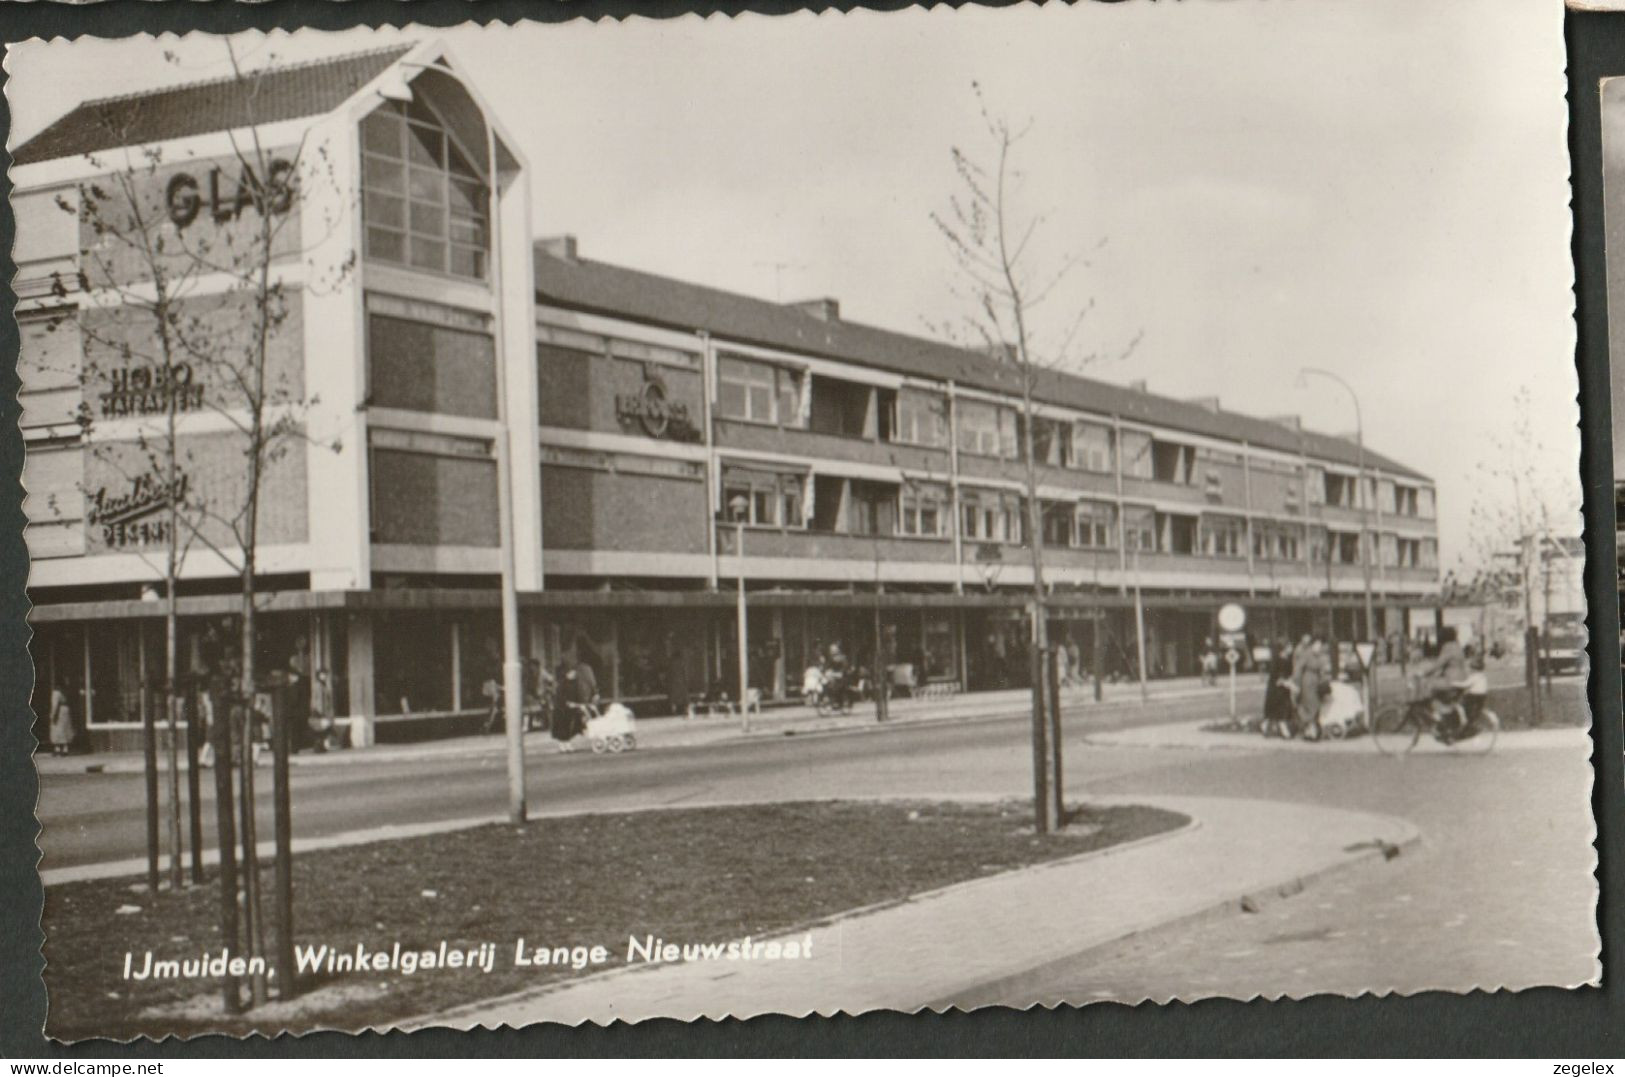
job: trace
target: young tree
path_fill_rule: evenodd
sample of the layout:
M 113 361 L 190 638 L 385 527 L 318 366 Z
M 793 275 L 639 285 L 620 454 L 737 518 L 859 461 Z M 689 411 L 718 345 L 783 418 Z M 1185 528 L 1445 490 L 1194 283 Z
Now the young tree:
M 168 162 L 156 148 L 126 150 L 125 167 L 98 171 L 68 206 L 81 220 L 80 288 L 93 299 L 82 305 L 86 376 L 97 381 L 102 423 L 131 409 L 120 402 L 129 396 L 142 416 L 158 411 L 157 429 L 142 424 L 132 440 L 115 425 L 101 454 L 111 457 L 137 448 L 132 497 L 163 498 L 168 637 L 167 680 L 172 692 L 177 673 L 175 595 L 182 564 L 193 547 L 206 550 L 237 579 L 240 598 L 233 692 L 217 713 L 215 744 L 223 937 L 237 939 L 238 882 L 231 848 L 241 834 L 243 938 L 249 955 L 265 953 L 254 792 L 255 698 L 262 679 L 258 668 L 259 556 L 266 490 L 291 481 L 297 453 L 315 442 L 307 418 L 318 400 L 306 394 L 300 341 L 303 294 L 333 287 L 352 271 L 355 255 L 348 250 L 298 268 L 301 258 L 340 226 L 345 199 L 323 203 L 311 196 L 334 178 L 326 144 L 312 145 L 309 127 L 290 145 L 265 145 L 256 108 L 261 74 L 244 70 L 227 42 L 233 77 L 220 91 L 240 113 L 223 158 Z M 294 991 L 291 914 L 291 833 L 287 764 L 289 733 L 285 706 L 273 711 L 278 965 L 283 996 Z M 231 787 L 233 725 L 241 788 Z M 266 984 L 256 978 L 252 997 L 263 1002 Z M 227 984 L 227 1005 L 237 1006 L 237 987 Z M 316 230 L 308 227 L 310 213 L 321 211 Z M 338 449 L 337 435 L 322 442 Z
M 1470 593 L 1482 598 L 1512 599 L 1521 604 L 1527 681 L 1533 714 L 1538 722 L 1541 708 L 1539 679 L 1542 626 L 1536 623 L 1535 596 L 1540 588 L 1543 612 L 1549 604 L 1550 550 L 1558 546 L 1553 521 L 1578 516 L 1578 507 L 1560 495 L 1573 484 L 1543 466 L 1550 456 L 1533 423 L 1531 394 L 1526 384 L 1514 393 L 1514 417 L 1510 426 L 1493 441 L 1492 451 L 1477 463 L 1479 495 L 1471 510 L 1472 535 L 1470 549 L 1456 573 Z
M 1017 150 L 1032 126 L 1015 127 L 989 109 L 979 84 L 972 83 L 988 148 L 976 154 L 954 146 L 950 153 L 959 188 L 945 213 L 931 213 L 931 220 L 944 238 L 959 275 L 958 296 L 967 309 L 960 325 L 942 327 L 951 338 L 980 347 L 1005 364 L 1021 400 L 1018 455 L 1025 490 L 1024 527 L 1032 572 L 1031 629 L 1030 637 L 1036 822 L 1041 832 L 1063 824 L 1065 817 L 1045 775 L 1059 770 L 1055 757 L 1060 749 L 1058 720 L 1046 723 L 1043 664 L 1048 653 L 1043 508 L 1039 493 L 1039 464 L 1035 451 L 1036 395 L 1041 379 L 1053 370 L 1076 370 L 1109 357 L 1076 349 L 1077 338 L 1095 305 L 1092 298 L 1075 306 L 1056 335 L 1040 334 L 1038 322 L 1042 307 L 1101 244 L 1041 266 L 1034 241 L 1044 235 L 1050 214 L 1025 212 L 1020 206 L 1020 188 L 1025 177 L 1017 162 Z M 1125 358 L 1138 343 L 1138 335 L 1116 357 Z

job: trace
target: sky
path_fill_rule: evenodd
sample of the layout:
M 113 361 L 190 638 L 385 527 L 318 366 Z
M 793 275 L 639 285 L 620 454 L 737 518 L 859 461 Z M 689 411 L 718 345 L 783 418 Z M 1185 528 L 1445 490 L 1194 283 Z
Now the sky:
M 1040 339 L 1056 340 L 1092 301 L 1079 344 L 1109 356 L 1140 338 L 1128 359 L 1099 361 L 1078 372 L 1186 399 L 1216 395 L 1227 409 L 1259 415 L 1300 414 L 1311 429 L 1352 434 L 1355 405 L 1334 382 L 1298 376 L 1304 366 L 1334 370 L 1356 391 L 1367 445 L 1438 480 L 1442 565 L 1449 569 L 1476 546 L 1472 504 L 1511 500 L 1495 477 L 1524 387 L 1537 444 L 1518 449 L 1569 530 L 1578 534 L 1580 493 L 1561 5 L 1499 0 L 1319 0 L 1294 4 L 1208 0 L 1185 4 L 1120 4 L 662 20 L 238 36 L 233 42 L 251 66 L 342 53 L 402 39 L 444 39 L 531 162 L 536 233 L 577 235 L 583 256 L 779 300 L 836 296 L 844 318 L 919 334 L 963 317 L 953 262 L 930 217 L 957 192 L 951 148 L 983 156 L 989 145 L 973 82 L 994 112 L 1027 131 L 1017 149 L 1019 215 L 1045 214 L 1031 253 L 1038 265 L 1089 255 L 1038 313 Z M 14 146 L 83 99 L 229 74 L 221 38 L 177 37 L 14 44 L 6 57 Z

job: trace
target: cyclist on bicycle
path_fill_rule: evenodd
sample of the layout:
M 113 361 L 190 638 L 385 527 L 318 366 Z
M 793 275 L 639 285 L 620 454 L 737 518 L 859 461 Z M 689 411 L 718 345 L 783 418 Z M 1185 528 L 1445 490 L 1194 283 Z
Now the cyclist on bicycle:
M 1458 706 L 1470 675 L 1467 658 L 1454 627 L 1445 626 L 1440 629 L 1440 648 L 1436 658 L 1432 664 L 1418 671 L 1418 679 L 1429 687 L 1435 713 L 1440 718 L 1441 728 L 1450 734 L 1462 731 L 1461 722 L 1467 718 L 1465 712 Z

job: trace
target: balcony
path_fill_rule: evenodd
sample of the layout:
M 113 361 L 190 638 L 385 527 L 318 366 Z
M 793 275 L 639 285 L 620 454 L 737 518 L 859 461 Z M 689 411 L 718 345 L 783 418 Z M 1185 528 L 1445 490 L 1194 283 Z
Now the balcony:
M 716 424 L 716 444 L 721 449 L 736 449 L 778 454 L 815 461 L 831 460 L 905 469 L 946 477 L 949 471 L 948 450 L 887 443 L 868 439 L 724 419 L 717 419 Z
M 746 527 L 744 539 L 744 555 L 747 565 L 755 558 L 783 558 L 891 564 L 953 564 L 953 544 L 950 538 L 876 537 L 827 532 Z M 848 574 L 831 572 L 844 578 Z M 726 530 L 729 525 L 718 525 Z

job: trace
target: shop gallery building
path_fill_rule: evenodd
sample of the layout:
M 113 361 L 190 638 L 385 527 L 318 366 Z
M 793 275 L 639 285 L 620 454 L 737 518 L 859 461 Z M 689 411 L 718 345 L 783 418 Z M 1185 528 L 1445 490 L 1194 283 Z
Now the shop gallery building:
M 240 501 L 244 477 L 230 395 L 196 363 L 153 366 L 150 317 L 119 300 L 140 290 L 140 264 L 96 259 L 118 282 L 86 267 L 102 240 L 73 207 L 86 189 L 121 168 L 176 242 L 252 227 L 240 152 L 255 137 L 271 162 L 319 162 L 287 205 L 271 265 L 283 306 L 265 364 L 292 391 L 300 434 L 263 474 L 258 539 L 261 668 L 284 668 L 297 651 L 314 674 L 315 705 L 348 720 L 357 743 L 467 729 L 500 665 L 501 484 L 508 486 L 523 650 L 547 668 L 574 656 L 593 663 L 603 690 L 651 715 L 736 684 L 735 583 L 746 580 L 750 679 L 768 701 L 795 694 L 813 648 L 836 641 L 865 662 L 881 623 L 919 681 L 975 690 L 1025 683 L 1029 570 L 1014 370 L 994 357 L 842 320 L 836 300 L 777 304 L 589 260 L 569 237 L 537 241 L 527 161 L 461 64 L 438 43 L 420 43 L 81 105 L 14 150 L 24 477 L 37 712 L 60 691 L 92 748 L 133 744 L 163 668 L 167 499 Z M 1136 662 L 1135 595 L 1143 600 L 1149 673 L 1190 674 L 1221 602 L 1243 603 L 1258 637 L 1330 627 L 1345 640 L 1360 631 L 1368 576 L 1381 633 L 1403 632 L 1439 592 L 1434 495 L 1427 477 L 1344 439 L 1129 388 L 1054 373 L 1041 379 L 1034 425 L 1053 636 L 1078 644 L 1084 663 L 1127 674 Z M 178 587 L 182 668 L 193 668 L 202 636 L 228 630 L 239 588 L 227 539 L 217 532 L 189 544 Z M 174 393 L 181 495 L 139 462 Z M 203 325 L 229 285 L 198 273 L 181 301 Z

